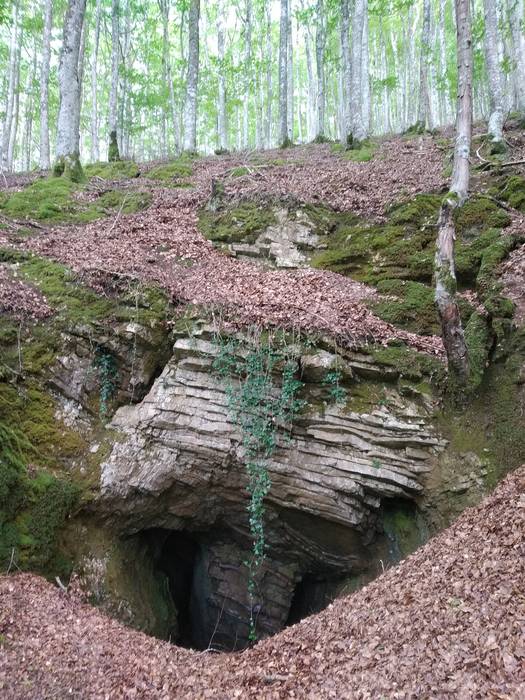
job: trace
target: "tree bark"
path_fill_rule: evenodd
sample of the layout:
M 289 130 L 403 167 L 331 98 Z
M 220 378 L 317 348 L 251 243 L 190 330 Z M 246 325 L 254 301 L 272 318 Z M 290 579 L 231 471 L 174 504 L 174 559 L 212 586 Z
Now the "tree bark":
M 251 0 L 245 0 L 244 33 L 244 84 L 243 107 L 243 148 L 249 148 L 249 110 L 251 93 L 252 79 L 252 6 Z
M 342 78 L 342 120 L 343 126 L 341 134 L 341 144 L 347 145 L 349 136 L 351 132 L 350 96 L 351 92 L 351 72 L 350 49 L 349 37 L 350 23 L 350 7 L 349 0 L 341 0 L 341 22 L 340 26 L 341 36 Z
M 9 147 L 12 130 L 15 105 L 15 93 L 17 66 L 18 44 L 19 4 L 18 0 L 13 6 L 12 12 L 13 20 L 10 43 L 9 54 L 8 83 L 7 90 L 7 99 L 6 112 L 3 125 L 2 137 L 0 153 L 0 166 L 2 170 L 8 169 Z
M 513 55 L 515 65 L 514 70 L 515 100 L 516 108 L 520 111 L 525 112 L 525 13 L 523 0 L 508 0 L 508 15 L 511 32 Z
M 362 109 L 363 89 L 363 33 L 368 4 L 366 0 L 355 0 L 355 4 L 352 25 L 352 58 L 351 75 L 352 73 L 350 106 L 352 117 L 352 139 L 357 142 L 360 142 L 367 138 L 367 133 L 363 119 Z
M 503 91 L 502 76 L 498 54 L 498 22 L 496 0 L 484 0 L 485 32 L 485 55 L 489 90 L 490 108 L 488 131 L 496 151 L 504 150 L 503 134 L 502 134 L 504 118 Z
M 288 80 L 287 95 L 288 104 L 287 107 L 287 128 L 288 138 L 291 143 L 294 139 L 294 86 L 293 63 L 293 52 L 292 29 L 292 18 L 291 7 L 293 0 L 288 0 L 288 35 L 287 58 L 287 76 Z
M 272 118 L 273 112 L 272 108 L 273 92 L 273 75 L 272 66 L 273 50 L 271 28 L 272 28 L 271 9 L 270 4 L 267 4 L 266 9 L 266 69 L 266 79 L 267 87 L 266 91 L 267 97 L 265 131 L 265 144 L 267 148 L 270 148 L 272 140 Z
M 225 44 L 224 11 L 224 7 L 223 0 L 219 0 L 217 12 L 217 31 L 219 68 L 218 81 L 218 147 L 220 151 L 226 151 L 228 147 L 226 115 L 226 105 Z
M 441 323 L 443 340 L 448 359 L 449 375 L 459 387 L 465 387 L 469 378 L 469 358 L 456 297 L 456 281 L 454 255 L 454 244 L 456 236 L 454 218 L 455 210 L 464 203 L 468 195 L 470 172 L 469 162 L 472 133 L 472 44 L 469 0 L 455 0 L 456 10 L 458 69 L 458 87 L 456 133 L 453 174 L 449 194 L 442 204 L 438 225 L 438 235 L 435 260 L 435 299 Z
M 91 145 L 90 154 L 92 162 L 96 162 L 100 159 L 99 144 L 98 121 L 98 98 L 97 94 L 98 72 L 98 58 L 100 34 L 101 16 L 101 0 L 97 0 L 95 14 L 95 29 L 92 52 L 91 63 Z
M 283 147 L 290 145 L 288 133 L 288 32 L 289 28 L 288 15 L 289 7 L 288 0 L 281 0 L 280 9 L 280 32 L 279 55 L 279 120 L 280 126 L 279 135 L 280 145 Z
M 326 32 L 325 10 L 323 0 L 317 0 L 316 17 L 316 61 L 317 83 L 317 100 L 316 104 L 317 112 L 317 127 L 316 140 L 322 142 L 325 138 L 325 107 L 326 103 L 325 90 L 325 64 Z
M 49 118 L 48 114 L 49 106 L 49 80 L 50 64 L 52 21 L 52 0 L 44 0 L 44 6 L 43 10 L 44 18 L 44 26 L 40 80 L 40 153 L 39 164 L 41 169 L 46 170 L 50 168 Z
M 111 56 L 111 81 L 109 103 L 109 139 L 108 162 L 118 161 L 120 158 L 117 133 L 118 123 L 118 94 L 119 72 L 119 24 L 120 4 L 119 0 L 112 0 Z
M 424 0 L 423 9 L 423 20 L 421 38 L 419 90 L 419 98 L 417 124 L 419 128 L 423 131 L 431 127 L 431 113 L 428 74 L 431 47 L 430 44 L 430 33 L 431 9 L 430 0 Z
M 80 88 L 78 69 L 81 35 L 85 12 L 86 0 L 69 0 L 64 23 L 63 42 L 60 54 L 59 71 L 59 91 L 60 99 L 57 129 L 56 161 L 54 169 L 56 175 L 65 174 L 75 180 L 81 179 L 83 175 L 79 155 Z
M 191 0 L 188 22 L 189 26 L 188 53 L 188 67 L 184 116 L 184 150 L 188 152 L 195 152 L 197 147 L 197 112 L 199 69 L 199 31 L 200 9 L 200 0 Z

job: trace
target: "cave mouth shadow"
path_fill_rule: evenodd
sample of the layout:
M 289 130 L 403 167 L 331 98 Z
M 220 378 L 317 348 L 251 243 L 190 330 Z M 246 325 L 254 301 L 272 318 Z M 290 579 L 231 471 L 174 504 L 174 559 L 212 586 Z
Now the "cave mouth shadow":
M 168 621 L 170 640 L 179 646 L 201 651 L 206 650 L 221 652 L 243 651 L 249 644 L 249 610 L 244 599 L 247 584 L 242 573 L 232 573 L 239 567 L 232 561 L 220 561 L 220 568 L 229 570 L 236 578 L 230 582 L 230 590 L 223 595 L 218 595 L 221 586 L 210 571 L 209 534 L 158 528 L 152 528 L 139 533 L 146 543 L 153 563 L 154 575 L 160 577 L 172 619 Z M 278 631 L 326 608 L 334 599 L 341 588 L 342 577 L 322 571 L 314 573 L 305 573 L 297 580 L 284 605 L 289 605 L 288 612 L 280 613 L 280 621 L 271 633 L 267 628 L 262 637 L 270 636 Z M 261 612 L 263 616 L 275 605 L 275 600 L 268 599 Z M 266 595 L 272 596 L 273 590 L 271 585 Z

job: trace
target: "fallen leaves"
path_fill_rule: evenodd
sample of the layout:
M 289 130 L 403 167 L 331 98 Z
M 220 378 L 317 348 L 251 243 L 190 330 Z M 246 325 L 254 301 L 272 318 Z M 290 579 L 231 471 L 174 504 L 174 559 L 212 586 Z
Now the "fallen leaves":
M 521 507 L 525 492 L 525 466 L 506 478 L 483 504 L 464 512 L 457 522 L 399 565 L 353 595 L 336 600 L 326 610 L 237 655 L 211 655 L 181 649 L 129 629 L 40 578 L 26 574 L 0 577 L 0 695 L 7 700 L 20 700 L 55 697 L 128 699 L 193 698 L 407 698 L 428 697 L 517 699 L 525 697 L 525 509 Z

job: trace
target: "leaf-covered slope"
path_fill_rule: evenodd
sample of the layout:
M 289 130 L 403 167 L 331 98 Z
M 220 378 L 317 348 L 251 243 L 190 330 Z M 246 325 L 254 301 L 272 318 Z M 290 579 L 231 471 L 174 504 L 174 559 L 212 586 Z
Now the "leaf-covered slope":
M 525 466 L 510 475 L 483 504 L 464 513 L 456 523 L 398 566 L 355 594 L 336 601 L 320 614 L 307 619 L 242 654 L 215 656 L 179 649 L 126 628 L 41 579 L 28 575 L 3 576 L 0 580 L 0 689 L 4 698 L 67 697 L 82 698 L 173 698 L 217 697 L 263 698 L 490 697 L 521 698 L 525 691 L 524 637 L 525 607 Z

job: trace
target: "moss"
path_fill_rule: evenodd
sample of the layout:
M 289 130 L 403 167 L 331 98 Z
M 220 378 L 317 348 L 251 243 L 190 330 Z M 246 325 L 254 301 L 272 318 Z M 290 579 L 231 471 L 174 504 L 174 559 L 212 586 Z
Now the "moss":
M 132 161 L 121 160 L 113 162 L 99 162 L 87 165 L 84 170 L 87 177 L 98 177 L 107 180 L 116 181 L 138 177 L 140 173 L 138 166 Z
M 85 180 L 85 176 L 80 161 L 79 153 L 74 153 L 69 155 L 58 158 L 53 167 L 53 175 L 56 177 L 62 177 L 79 184 Z
M 192 176 L 193 170 L 190 159 L 187 157 L 183 157 L 175 161 L 167 164 L 154 167 L 147 175 L 148 179 L 156 180 L 165 184 L 176 184 L 176 180 L 181 180 Z
M 497 189 L 498 196 L 514 208 L 525 213 L 525 177 L 518 175 L 513 175 L 503 179 Z
M 488 319 L 475 311 L 470 318 L 465 330 L 465 340 L 468 352 L 470 372 L 469 381 L 469 391 L 471 392 L 476 390 L 482 382 L 485 370 L 488 365 L 489 352 L 492 344 L 492 335 Z
M 488 229 L 500 229 L 506 227 L 511 223 L 511 219 L 507 212 L 491 200 L 482 196 L 470 198 L 463 206 L 455 210 L 455 219 L 456 233 L 459 238 L 463 240 L 477 236 Z
M 409 201 L 394 205 L 387 212 L 389 223 L 392 225 L 403 225 L 421 228 L 436 225 L 440 207 L 442 202 L 442 196 L 430 194 L 418 194 Z
M 199 214 L 199 226 L 204 235 L 211 240 L 222 243 L 244 242 L 252 243 L 256 240 L 257 236 L 275 222 L 275 215 L 270 209 L 252 202 L 246 202 L 231 210 L 215 213 L 203 210 Z
M 342 154 L 345 159 L 355 162 L 368 162 L 372 160 L 377 152 L 378 145 L 370 141 L 363 141 L 358 144 L 358 147 L 347 148 Z
M 439 386 L 442 384 L 445 376 L 445 368 L 442 362 L 438 359 L 427 354 L 418 352 L 402 344 L 399 345 L 383 347 L 374 349 L 371 353 L 374 360 L 379 366 L 383 365 L 394 370 L 403 378 L 418 382 L 422 380 L 426 377 L 431 379 L 433 383 Z
M 113 190 L 103 194 L 97 201 L 97 204 L 105 209 L 116 209 L 120 210 L 125 214 L 132 214 L 147 208 L 151 204 L 152 196 L 150 192 L 134 192 L 119 190 Z
M 14 193 L 6 200 L 1 208 L 4 214 L 15 219 L 32 219 L 52 224 L 57 223 L 87 223 L 106 216 L 113 210 L 120 208 L 121 204 L 125 201 L 124 213 L 132 213 L 144 208 L 150 203 L 151 197 L 150 193 L 126 192 L 118 190 L 107 192 L 97 199 L 91 202 L 82 202 L 78 197 L 81 187 L 65 178 L 49 178 L 36 181 L 19 192 Z
M 426 541 L 427 535 L 423 527 L 415 506 L 411 503 L 393 499 L 383 502 L 381 513 L 381 519 L 384 532 L 388 540 L 390 555 L 394 561 L 399 561 L 413 552 Z
M 429 335 L 439 333 L 440 325 L 435 306 L 433 289 L 429 286 L 417 282 L 397 280 L 385 280 L 378 283 L 377 288 L 381 294 L 397 297 L 393 300 L 383 300 L 372 305 L 375 314 L 386 321 L 420 334 Z
M 119 148 L 118 145 L 117 134 L 115 130 L 110 132 L 110 136 L 108 152 L 108 162 L 116 162 L 120 160 Z
M 241 167 L 237 167 L 232 169 L 231 172 L 231 176 L 235 178 L 244 176 L 245 175 L 249 174 L 250 171 L 248 167 L 243 166 Z

